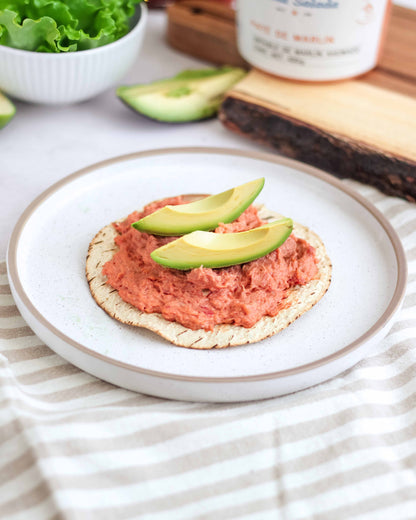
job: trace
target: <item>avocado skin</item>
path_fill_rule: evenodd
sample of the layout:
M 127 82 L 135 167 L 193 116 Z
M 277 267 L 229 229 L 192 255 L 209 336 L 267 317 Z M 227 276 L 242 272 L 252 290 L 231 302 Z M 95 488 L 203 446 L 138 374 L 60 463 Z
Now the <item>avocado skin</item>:
M 0 91 L 0 129 L 7 125 L 14 116 L 16 112 L 16 108 L 12 102 L 5 96 Z
M 172 121 L 157 119 L 148 115 L 140 113 L 129 103 L 124 99 L 119 96 L 119 98 L 126 107 L 137 115 L 138 114 L 145 119 L 158 123 L 162 125 L 183 125 L 191 123 L 197 124 L 207 120 L 213 119 L 217 116 L 217 111 L 213 112 L 211 116 L 208 116 L 202 119 L 187 120 L 179 121 Z
M 264 186 L 265 178 L 260 178 L 192 203 L 175 206 L 166 206 L 136 222 L 132 223 L 132 227 L 140 231 L 156 235 L 175 236 L 186 234 L 198 230 L 208 231 L 216 228 L 220 222 L 225 223 L 232 222 L 241 215 L 256 198 Z
M 249 262 L 265 256 L 282 245 L 290 235 L 293 229 L 293 221 L 289 218 L 283 218 L 276 221 L 245 232 L 224 234 L 217 234 L 201 231 L 197 231 L 179 238 L 153 251 L 150 256 L 156 262 L 163 266 L 180 270 L 187 270 L 200 267 L 215 268 L 222 268 Z M 209 248 L 210 238 L 214 240 L 210 243 L 215 247 Z M 252 243 L 248 239 L 252 237 Z M 232 245 L 237 247 L 226 247 Z M 256 239 L 260 234 L 260 239 Z
M 217 113 L 225 92 L 247 73 L 242 69 L 231 67 L 223 67 L 221 68 L 211 68 L 196 70 L 186 70 L 171 78 L 158 81 L 148 84 L 119 87 L 116 92 L 121 101 L 136 112 L 148 118 L 162 122 L 175 123 L 181 123 L 198 121 L 214 117 Z

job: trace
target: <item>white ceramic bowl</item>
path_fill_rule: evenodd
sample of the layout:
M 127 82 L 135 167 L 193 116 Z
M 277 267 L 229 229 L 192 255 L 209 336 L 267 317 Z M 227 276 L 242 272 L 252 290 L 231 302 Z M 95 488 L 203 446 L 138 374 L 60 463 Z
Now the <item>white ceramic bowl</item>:
M 137 12 L 134 19 L 135 24 L 129 33 L 115 42 L 93 49 L 81 51 L 64 53 L 48 53 L 34 52 L 0 46 L 0 89 L 11 96 L 24 101 L 45 104 L 69 104 L 89 99 L 111 87 L 117 84 L 132 65 L 137 55 L 143 39 L 147 18 L 147 7 L 142 3 L 137 6 Z

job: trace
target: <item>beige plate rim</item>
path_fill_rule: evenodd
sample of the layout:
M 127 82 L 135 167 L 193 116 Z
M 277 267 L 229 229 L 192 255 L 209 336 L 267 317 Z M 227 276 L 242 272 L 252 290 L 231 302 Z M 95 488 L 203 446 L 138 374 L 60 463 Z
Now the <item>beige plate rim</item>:
M 405 293 L 407 277 L 407 262 L 402 244 L 394 229 L 381 212 L 362 196 L 331 175 L 319 169 L 292 159 L 263 152 L 253 152 L 217 147 L 182 147 L 178 148 L 164 148 L 132 153 L 115 157 L 93 164 L 67 176 L 51 186 L 42 193 L 28 206 L 19 219 L 11 235 L 7 255 L 8 276 L 19 298 L 34 318 L 62 341 L 80 351 L 101 361 L 138 373 L 165 379 L 205 383 L 228 383 L 261 381 L 298 375 L 319 368 L 351 353 L 375 336 L 394 313 L 399 309 Z M 348 345 L 330 355 L 309 363 L 285 370 L 251 376 L 215 377 L 184 376 L 142 368 L 131 364 L 115 360 L 105 355 L 96 352 L 67 336 L 49 322 L 34 306 L 25 291 L 19 279 L 17 267 L 17 250 L 19 239 L 26 222 L 42 203 L 57 191 L 77 178 L 96 170 L 113 164 L 140 158 L 170 154 L 199 154 L 230 155 L 269 162 L 289 167 L 322 180 L 344 192 L 368 210 L 376 219 L 389 237 L 395 253 L 398 267 L 398 273 L 395 291 L 387 308 L 383 314 L 366 333 Z

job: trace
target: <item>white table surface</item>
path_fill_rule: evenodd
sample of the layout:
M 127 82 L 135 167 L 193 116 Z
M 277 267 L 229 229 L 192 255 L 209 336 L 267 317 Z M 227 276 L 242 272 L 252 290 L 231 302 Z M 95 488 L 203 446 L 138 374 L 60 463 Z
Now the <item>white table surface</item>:
M 186 146 L 216 146 L 259 150 L 259 146 L 228 131 L 215 119 L 191 124 L 171 125 L 147 120 L 125 107 L 115 95 L 113 89 L 89 101 L 65 107 L 52 107 L 16 102 L 17 115 L 0 133 L 0 191 L 1 195 L 0 214 L 0 258 L 5 258 L 8 238 L 20 214 L 32 200 L 49 186 L 69 174 L 83 167 L 110 157 L 147 149 Z M 165 41 L 166 20 L 164 11 L 151 11 L 144 43 L 136 63 L 122 83 L 129 84 L 146 82 L 171 76 L 183 69 L 209 65 L 170 48 Z
M 252 150 L 263 149 L 259 145 L 229 132 L 216 119 L 192 124 L 170 125 L 151 121 L 137 115 L 122 104 L 111 90 L 87 102 L 65 107 L 53 107 L 28 104 L 16 101 L 17 115 L 0 134 L 0 259 L 5 258 L 8 239 L 19 216 L 31 201 L 48 187 L 67 175 L 88 165 L 110 157 L 147 149 L 182 146 L 216 146 Z M 151 11 L 144 44 L 135 65 L 122 83 L 130 84 L 150 81 L 171 76 L 186 68 L 208 65 L 172 49 L 165 42 L 166 19 L 164 11 Z M 416 0 L 400 0 L 399 4 L 416 9 Z

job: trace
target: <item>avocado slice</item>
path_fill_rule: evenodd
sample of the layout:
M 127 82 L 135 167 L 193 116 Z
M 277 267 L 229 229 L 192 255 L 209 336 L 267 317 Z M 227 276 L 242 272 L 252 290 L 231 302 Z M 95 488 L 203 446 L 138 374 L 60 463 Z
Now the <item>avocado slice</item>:
M 211 68 L 199 70 L 185 70 L 172 78 L 141 85 L 125 86 L 117 88 L 117 96 L 130 107 L 136 111 L 150 118 L 165 122 L 184 122 L 200 120 L 214 116 L 217 112 L 225 92 L 241 79 L 246 73 L 243 69 L 231 67 L 224 67 L 220 68 Z
M 157 235 L 175 236 L 185 234 L 197 230 L 211 230 L 217 227 L 220 222 L 227 223 L 234 221 L 256 198 L 264 186 L 264 178 L 260 178 L 211 196 L 191 203 L 180 205 L 168 205 L 132 224 L 135 229 Z
M 4 127 L 13 117 L 14 116 L 16 111 L 15 107 L 11 101 L 1 93 L 0 94 L 0 128 Z
M 293 228 L 293 221 L 289 218 L 283 218 L 273 222 L 245 232 L 219 234 L 203 231 L 195 231 L 179 238 L 155 250 L 151 254 L 152 259 L 163 266 L 183 270 L 201 267 L 219 268 L 248 262 L 264 256 L 277 248 L 284 243 L 291 233 Z

